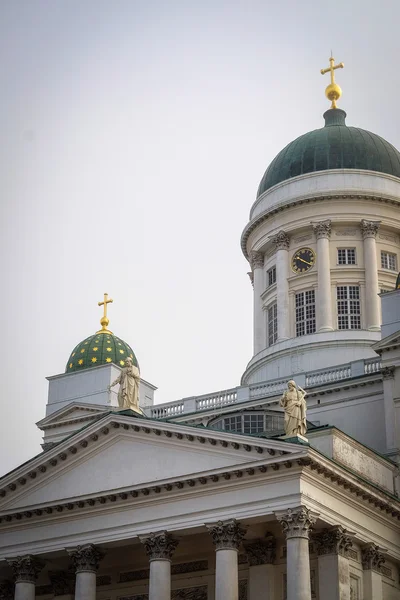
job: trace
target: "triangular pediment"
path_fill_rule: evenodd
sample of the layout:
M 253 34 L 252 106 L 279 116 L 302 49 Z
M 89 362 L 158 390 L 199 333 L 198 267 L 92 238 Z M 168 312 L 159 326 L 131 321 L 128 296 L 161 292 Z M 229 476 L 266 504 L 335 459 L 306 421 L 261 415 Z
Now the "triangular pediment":
M 390 349 L 397 346 L 400 346 L 400 331 L 397 331 L 392 334 L 384 338 L 372 346 L 372 348 L 376 353 L 381 354 L 385 350 Z
M 104 494 L 108 495 L 143 487 L 162 485 L 184 478 L 200 477 L 205 473 L 228 470 L 256 460 L 287 460 L 290 454 L 299 455 L 307 449 L 298 445 L 280 441 L 262 439 L 217 431 L 201 427 L 193 427 L 156 421 L 136 415 L 129 410 L 122 413 L 109 413 L 57 445 L 57 447 L 45 452 L 0 480 L 0 506 L 0 514 L 14 510 L 22 510 L 94 497 Z
M 102 405 L 90 405 L 83 403 L 73 402 L 54 412 L 37 422 L 36 425 L 43 430 L 57 426 L 63 426 L 73 422 L 86 421 L 110 411 L 109 408 Z

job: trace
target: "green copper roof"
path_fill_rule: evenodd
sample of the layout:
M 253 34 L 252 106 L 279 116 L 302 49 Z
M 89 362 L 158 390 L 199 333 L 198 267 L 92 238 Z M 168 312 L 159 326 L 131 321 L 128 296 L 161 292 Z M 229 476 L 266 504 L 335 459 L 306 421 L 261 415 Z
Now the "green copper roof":
M 389 174 L 400 178 L 400 152 L 387 141 L 375 134 L 359 128 L 346 126 L 345 121 L 346 113 L 340 109 L 330 109 L 324 113 L 325 127 L 306 133 L 290 143 L 275 157 L 262 178 L 257 194 L 257 198 L 270 188 L 279 183 L 303 174 L 333 169 L 344 169 L 367 170 Z
M 139 367 L 136 357 L 131 347 L 121 339 L 110 332 L 108 333 L 97 333 L 85 339 L 74 348 L 67 363 L 65 372 L 83 371 L 82 370 L 109 363 L 113 363 L 121 367 L 124 366 L 124 360 L 129 356 L 131 357 L 134 365 Z

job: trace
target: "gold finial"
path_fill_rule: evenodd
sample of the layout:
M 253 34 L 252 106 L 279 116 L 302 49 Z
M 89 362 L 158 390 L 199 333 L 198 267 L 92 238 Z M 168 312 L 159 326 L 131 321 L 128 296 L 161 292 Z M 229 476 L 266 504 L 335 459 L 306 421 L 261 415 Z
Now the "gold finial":
M 325 69 L 321 69 L 321 74 L 326 74 L 324 73 L 330 72 L 331 76 L 331 83 L 326 87 L 325 94 L 328 99 L 332 101 L 331 109 L 337 109 L 336 101 L 342 96 L 342 91 L 339 85 L 335 83 L 334 71 L 339 68 L 344 68 L 344 63 L 342 62 L 336 65 L 334 63 L 334 59 L 331 51 L 330 63 L 330 67 Z
M 98 302 L 98 306 L 104 306 L 104 312 L 103 316 L 100 320 L 101 326 L 102 324 L 102 329 L 97 332 L 98 333 L 109 333 L 107 334 L 113 333 L 107 329 L 109 322 L 109 320 L 107 316 L 107 307 L 108 303 L 112 303 L 114 299 L 109 299 L 107 293 L 104 293 L 104 299 L 102 302 Z

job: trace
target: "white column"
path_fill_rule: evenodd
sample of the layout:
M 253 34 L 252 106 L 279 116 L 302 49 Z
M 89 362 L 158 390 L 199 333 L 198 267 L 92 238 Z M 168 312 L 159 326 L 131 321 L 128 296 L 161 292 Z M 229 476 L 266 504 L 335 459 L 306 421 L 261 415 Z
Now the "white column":
M 171 534 L 166 531 L 162 531 L 144 536 L 140 536 L 140 540 L 145 546 L 146 552 L 150 560 L 149 593 L 149 600 L 171 600 L 171 562 L 173 554 L 178 544 L 178 540 L 173 538 Z
M 326 529 L 314 536 L 317 547 L 318 561 L 319 597 L 325 600 L 349 600 L 350 596 L 350 574 L 348 556 L 348 552 L 352 545 L 351 538 L 346 534 L 346 530 L 340 526 Z
M 383 600 L 383 592 L 382 579 L 380 571 L 380 567 L 385 561 L 384 557 L 379 550 L 379 547 L 374 544 L 369 544 L 362 550 L 363 582 L 364 595 L 363 600 Z
M 284 231 L 280 231 L 277 235 L 273 236 L 270 240 L 275 244 L 276 250 L 276 274 L 277 296 L 277 316 L 278 342 L 290 338 L 289 297 L 289 245 L 290 241 L 288 236 Z
M 250 261 L 252 269 L 254 294 L 253 313 L 253 341 L 254 355 L 257 354 L 266 347 L 266 336 L 265 315 L 262 308 L 262 301 L 261 296 L 265 289 L 264 262 L 264 255 L 260 252 L 252 252 L 250 255 Z
M 246 531 L 247 530 L 233 519 L 228 521 L 222 521 L 212 524 L 206 525 L 212 537 L 216 550 L 215 598 L 215 600 L 238 600 L 239 594 L 238 567 L 238 550 Z
M 332 304 L 331 276 L 330 271 L 330 247 L 331 225 L 331 220 L 326 220 L 317 223 L 313 223 L 313 227 L 317 240 L 317 263 L 318 291 L 316 300 L 317 310 L 317 332 L 333 331 Z
M 276 556 L 276 543 L 275 539 L 272 535 L 268 535 L 268 537 L 257 541 L 245 544 L 245 547 L 249 563 L 248 582 L 248 600 L 275 600 L 276 595 L 275 584 L 275 570 L 274 563 Z
M 31 555 L 26 555 L 6 560 L 8 561 L 13 570 L 15 581 L 15 585 L 14 600 L 35 600 L 35 583 L 38 575 L 44 566 L 44 562 L 40 559 Z
M 311 600 L 310 564 L 309 557 L 309 537 L 310 531 L 317 518 L 317 514 L 312 512 L 303 505 L 297 508 L 275 513 L 276 517 L 281 524 L 283 530 L 286 535 L 287 545 L 287 600 Z
M 96 600 L 96 575 L 100 561 L 104 556 L 105 552 L 99 548 L 91 544 L 87 544 L 71 549 L 66 549 L 70 556 L 75 569 L 76 576 L 75 585 L 75 600 Z
M 380 310 L 380 303 L 378 277 L 377 252 L 376 247 L 376 237 L 380 223 L 379 221 L 370 221 L 362 219 L 361 224 L 361 229 L 364 241 L 364 257 L 365 279 L 365 286 L 366 290 L 365 297 L 365 328 L 374 331 L 379 331 L 381 323 Z

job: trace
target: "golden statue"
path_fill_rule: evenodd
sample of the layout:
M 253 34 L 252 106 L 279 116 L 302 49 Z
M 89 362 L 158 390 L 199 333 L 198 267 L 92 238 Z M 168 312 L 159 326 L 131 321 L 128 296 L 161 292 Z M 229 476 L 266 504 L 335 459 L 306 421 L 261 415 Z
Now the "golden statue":
M 290 380 L 287 385 L 287 389 L 283 394 L 280 400 L 280 406 L 284 408 L 285 414 L 284 424 L 286 436 L 294 436 L 299 434 L 304 436 L 307 430 L 306 417 L 306 403 L 305 399 L 306 393 L 301 387 L 297 386 L 294 380 Z

